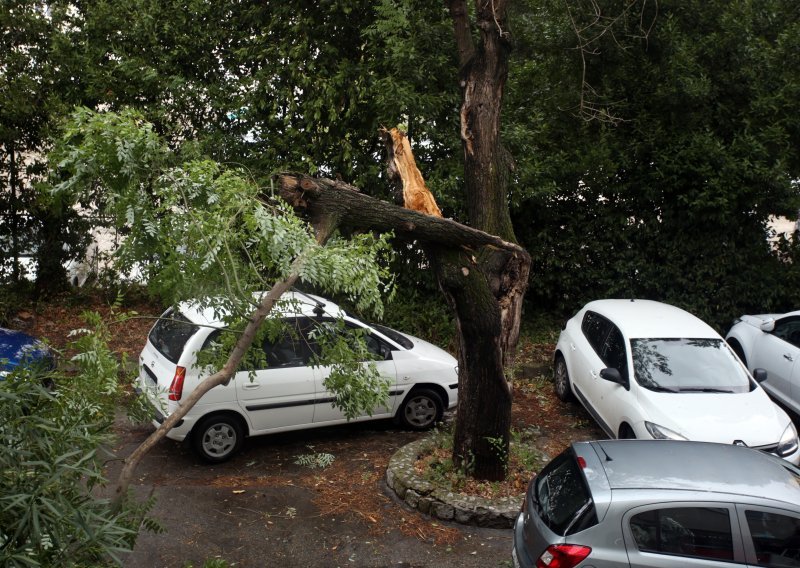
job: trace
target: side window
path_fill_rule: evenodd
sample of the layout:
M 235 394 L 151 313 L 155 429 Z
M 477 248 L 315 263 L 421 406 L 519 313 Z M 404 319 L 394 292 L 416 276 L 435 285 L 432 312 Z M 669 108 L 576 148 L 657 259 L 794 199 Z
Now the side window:
M 366 332 L 363 336 L 364 342 L 373 360 L 383 360 L 391 358 L 391 348 L 377 337 Z M 352 330 L 363 330 L 365 329 L 357 326 L 347 325 Z
M 733 546 L 729 511 L 725 508 L 705 507 L 679 507 L 650 510 L 633 516 L 630 521 L 630 528 L 638 550 L 645 552 L 678 555 L 719 560 L 733 560 Z
M 792 317 L 777 321 L 775 328 L 772 333 L 777 337 L 797 347 L 800 347 L 800 318 L 796 318 Z
M 287 320 L 289 327 L 277 338 L 273 341 L 266 339 L 263 345 L 268 368 L 304 366 L 309 364 L 312 356 L 312 347 L 308 338 L 308 334 L 313 325 L 309 318 L 299 318 L 292 320 Z
M 346 331 L 342 330 L 337 321 L 329 318 L 317 319 L 305 318 L 305 324 L 302 330 L 302 334 L 305 339 L 305 345 L 310 351 L 309 355 L 321 355 L 322 349 L 320 343 L 324 340 L 320 338 L 326 335 L 329 339 L 343 337 L 347 340 L 358 334 L 362 338 L 368 352 L 363 360 L 383 360 L 391 358 L 391 347 L 376 336 L 370 333 L 364 328 L 350 323 L 346 324 Z
M 746 515 L 747 522 L 750 531 L 757 560 L 759 566 L 772 567 L 800 567 L 800 519 L 776 513 L 747 510 Z
M 620 373 L 623 377 L 627 377 L 627 355 L 626 344 L 621 332 L 615 325 L 610 324 L 611 328 L 605 343 L 601 357 L 604 363 L 609 367 L 618 369 Z
M 584 316 L 582 323 L 582 331 L 589 342 L 598 355 L 602 357 L 603 347 L 609 331 L 612 325 L 607 319 L 594 312 L 587 311 Z

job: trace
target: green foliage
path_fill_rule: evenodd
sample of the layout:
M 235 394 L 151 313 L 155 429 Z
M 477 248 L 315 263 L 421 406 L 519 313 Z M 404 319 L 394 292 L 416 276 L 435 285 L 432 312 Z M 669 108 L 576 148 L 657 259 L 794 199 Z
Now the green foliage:
M 317 366 L 325 365 L 329 362 L 335 362 L 330 367 L 329 374 L 324 380 L 324 386 L 336 396 L 333 405 L 341 410 L 349 420 L 364 414 L 371 416 L 375 409 L 387 401 L 391 384 L 389 380 L 381 376 L 374 362 L 376 355 L 369 350 L 365 341 L 366 329 L 348 327 L 343 320 L 336 322 L 324 322 L 312 333 L 320 348 L 320 353 L 313 363 Z
M 766 222 L 771 214 L 796 217 L 799 205 L 797 143 L 800 134 L 798 80 L 787 55 L 797 47 L 798 12 L 792 2 L 772 0 L 766 2 L 658 2 L 632 4 L 624 15 L 618 2 L 598 2 L 601 19 L 585 4 L 570 5 L 568 14 L 560 3 L 522 3 L 524 27 L 517 26 L 520 56 L 512 65 L 506 119 L 507 140 L 515 156 L 534 155 L 519 162 L 513 202 L 517 234 L 534 257 L 529 301 L 561 314 L 573 313 L 587 300 L 602 297 L 644 297 L 678 304 L 723 329 L 733 317 L 747 311 L 785 310 L 800 303 L 797 286 L 788 285 L 793 268 L 768 247 Z M 585 51 L 586 75 L 576 42 L 573 24 L 594 39 Z M 616 120 L 586 120 L 594 112 Z
M 313 469 L 324 469 L 330 466 L 335 461 L 335 456 L 331 454 L 323 452 L 315 452 L 311 454 L 302 454 L 297 456 L 294 463 L 301 466 Z M 309 448 L 313 450 L 313 446 L 308 446 Z
M 392 277 L 387 267 L 391 258 L 390 235 L 361 234 L 348 239 L 335 235 L 323 245 L 317 242 L 312 227 L 294 215 L 291 208 L 240 170 L 225 168 L 213 161 L 196 159 L 186 162 L 169 150 L 139 113 L 130 110 L 119 113 L 96 113 L 80 108 L 66 127 L 62 142 L 55 152 L 61 180 L 52 191 L 57 197 L 97 207 L 114 217 L 117 225 L 128 233 L 119 258 L 123 267 L 142 266 L 148 275 L 148 285 L 169 303 L 196 299 L 200 307 L 213 309 L 230 333 L 220 335 L 217 346 L 202 355 L 202 363 L 221 368 L 263 295 L 275 282 L 296 273 L 303 283 L 332 295 L 344 297 L 358 309 L 382 316 L 384 297 L 392 298 Z M 316 363 L 332 365 L 327 384 L 336 397 L 335 404 L 350 418 L 371 410 L 388 397 L 388 387 L 373 365 L 365 365 L 363 341 L 349 341 L 344 335 L 333 341 L 320 333 L 321 358 Z M 276 337 L 281 331 L 277 320 L 267 320 L 255 341 L 259 347 L 265 337 Z M 263 351 L 251 349 L 243 368 L 255 368 L 263 363 Z
M 107 500 L 94 496 L 106 483 L 102 470 L 105 448 L 112 442 L 112 423 L 120 391 L 117 380 L 121 368 L 106 345 L 111 334 L 98 314 L 86 314 L 91 330 L 81 330 L 71 348 L 79 352 L 70 360 L 77 368 L 73 371 L 56 373 L 54 377 L 55 391 L 42 387 L 42 377 L 30 370 L 19 369 L 0 382 L 0 422 L 3 426 L 0 448 L 0 553 L 0 565 L 7 566 L 96 566 L 121 562 L 120 554 L 132 549 L 141 525 L 155 531 L 160 527 L 144 517 L 153 501 L 135 505 L 128 504 L 119 511 L 112 508 Z

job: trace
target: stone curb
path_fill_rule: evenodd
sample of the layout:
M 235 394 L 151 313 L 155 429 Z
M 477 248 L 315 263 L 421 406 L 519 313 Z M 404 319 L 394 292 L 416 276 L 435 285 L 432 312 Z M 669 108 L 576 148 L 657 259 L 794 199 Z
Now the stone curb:
M 389 487 L 404 503 L 412 508 L 441 520 L 482 527 L 499 528 L 512 528 L 524 496 L 508 497 L 489 499 L 446 491 L 421 477 L 414 471 L 414 465 L 418 458 L 437 442 L 437 433 L 406 445 L 399 449 L 391 458 L 386 473 L 386 482 Z

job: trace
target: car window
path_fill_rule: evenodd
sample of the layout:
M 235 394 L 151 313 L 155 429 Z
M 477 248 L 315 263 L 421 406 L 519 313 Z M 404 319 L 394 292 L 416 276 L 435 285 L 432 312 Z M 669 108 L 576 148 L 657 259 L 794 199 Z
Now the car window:
M 309 318 L 295 318 L 285 320 L 286 326 L 278 337 L 274 339 L 266 338 L 263 344 L 263 348 L 266 358 L 268 368 L 303 366 L 309 365 L 314 354 L 314 345 L 309 337 L 315 326 L 314 322 Z
M 709 507 L 675 507 L 650 510 L 633 516 L 630 520 L 631 533 L 638 549 L 643 552 L 679 555 L 720 560 L 733 560 L 733 544 L 729 510 L 725 508 Z
M 576 456 L 569 448 L 549 464 L 536 478 L 534 495 L 540 517 L 553 532 L 561 536 L 575 533 L 597 523 L 596 513 L 590 492 L 580 471 Z
M 721 338 L 687 339 L 676 339 L 640 338 L 631 340 L 634 378 L 643 388 L 681 392 L 725 392 L 736 393 L 749 392 L 753 387 L 748 375 L 738 363 Z
M 339 320 L 331 318 L 305 318 L 307 322 L 303 330 L 305 341 L 314 356 L 322 355 L 321 341 L 324 334 L 333 333 L 340 336 L 351 334 L 346 339 L 359 336 L 363 341 L 368 353 L 364 360 L 385 360 L 391 358 L 391 346 L 365 328 L 345 321 L 346 330 L 344 334 Z
M 193 324 L 182 314 L 173 310 L 169 310 L 159 319 L 152 329 L 148 337 L 152 345 L 165 357 L 172 363 L 177 363 L 189 338 L 195 334 L 200 328 Z
M 370 326 L 382 333 L 406 349 L 412 349 L 414 346 L 413 342 L 400 333 L 393 329 L 379 324 L 371 323 Z
M 627 378 L 627 358 L 626 343 L 621 332 L 616 326 L 612 324 L 601 355 L 602 360 L 607 367 L 616 368 L 620 373 L 623 378 Z
M 772 334 L 789 343 L 800 349 L 800 318 L 796 317 L 792 317 L 777 321 Z
M 747 510 L 746 517 L 757 559 L 758 565 L 768 567 L 800 567 L 800 519 L 785 515 L 771 512 Z
M 598 355 L 602 356 L 603 347 L 609 332 L 612 326 L 611 322 L 604 317 L 592 311 L 587 311 L 584 316 L 582 323 L 582 331 L 590 344 Z

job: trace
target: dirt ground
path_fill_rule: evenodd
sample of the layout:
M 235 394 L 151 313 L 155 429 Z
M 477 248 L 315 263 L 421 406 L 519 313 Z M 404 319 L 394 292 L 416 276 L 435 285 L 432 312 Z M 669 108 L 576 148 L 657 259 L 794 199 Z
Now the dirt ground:
M 249 438 L 242 452 L 228 463 L 212 466 L 201 463 L 187 446 L 168 440 L 161 441 L 145 458 L 137 470 L 132 487 L 138 497 L 156 499 L 151 514 L 165 529 L 161 534 L 142 532 L 134 552 L 125 559 L 126 568 L 202 566 L 207 559 L 222 559 L 232 566 L 340 567 L 510 566 L 511 530 L 483 529 L 440 522 L 404 507 L 385 486 L 384 473 L 391 455 L 402 446 L 423 435 L 402 430 L 389 420 Z M 518 430 L 538 429 L 538 448 L 552 457 L 573 440 L 601 438 L 602 434 L 579 406 L 562 404 L 554 397 L 549 376 L 549 360 L 553 345 L 522 344 L 512 412 L 513 427 Z M 77 306 L 62 302 L 45 309 L 22 311 L 17 318 L 21 328 L 48 338 L 57 347 L 64 348 L 68 331 L 82 326 L 78 314 L 89 307 L 108 315 L 108 308 L 97 302 Z M 144 303 L 134 306 L 141 318 L 112 328 L 114 348 L 135 358 L 145 339 L 157 309 Z M 120 415 L 116 421 L 120 440 L 113 450 L 117 458 L 128 456 L 153 430 L 151 426 L 130 424 Z M 298 465 L 298 458 L 323 455 L 333 456 L 333 463 L 324 469 Z M 119 460 L 111 460 L 108 466 L 108 477 L 113 484 L 119 469 Z

